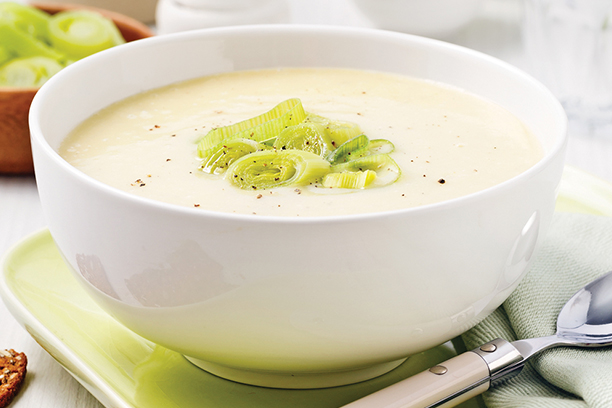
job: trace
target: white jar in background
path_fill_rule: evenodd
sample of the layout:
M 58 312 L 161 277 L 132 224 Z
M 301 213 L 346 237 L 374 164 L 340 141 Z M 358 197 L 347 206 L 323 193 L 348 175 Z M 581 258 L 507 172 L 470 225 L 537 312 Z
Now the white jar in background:
M 237 25 L 287 23 L 290 19 L 290 9 L 286 0 L 159 0 L 156 9 L 156 25 L 158 34 L 164 34 L 201 28 Z
M 354 4 L 373 25 L 377 28 L 436 38 L 442 38 L 453 33 L 473 20 L 478 14 L 481 0 L 353 0 Z

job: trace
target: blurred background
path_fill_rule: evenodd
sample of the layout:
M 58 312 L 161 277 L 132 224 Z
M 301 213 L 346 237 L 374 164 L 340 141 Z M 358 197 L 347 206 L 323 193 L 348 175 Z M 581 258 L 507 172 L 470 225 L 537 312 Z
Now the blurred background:
M 564 105 L 577 132 L 598 133 L 612 122 L 612 30 L 608 26 L 612 3 L 607 0 L 331 0 L 72 0 L 71 2 L 103 8 L 123 13 L 151 26 L 158 35 L 200 28 L 247 24 L 264 24 L 287 23 L 353 26 L 391 30 L 435 38 L 469 47 L 505 60 L 533 74 L 552 90 Z M 51 3 L 51 0 L 38 0 L 38 4 Z
M 609 18 L 612 0 L 65 0 L 69 3 L 88 5 L 118 12 L 132 17 L 146 24 L 158 35 L 199 28 L 244 24 L 282 23 L 335 25 L 385 29 L 426 36 L 467 47 L 496 57 L 530 73 L 543 82 L 562 102 L 571 120 L 567 163 L 601 178 L 607 183 L 612 182 L 612 50 L 612 22 Z M 38 347 L 13 320 L 0 303 L 0 347 L 9 346 L 9 340 L 21 345 L 35 364 L 30 391 L 14 404 L 15 408 L 30 407 L 88 407 L 97 408 L 102 406 L 48 355 Z M 34 178 L 30 174 L 24 176 L 0 175 L 0 255 L 20 239 L 46 225 L 40 206 Z M 37 4 L 57 3 L 49 0 L 37 0 Z M 590 193 L 579 189 L 576 194 Z
M 158 35 L 201 28 L 248 24 L 276 24 L 281 23 L 337 25 L 384 29 L 430 37 L 465 46 L 495 56 L 532 74 L 550 88 L 563 104 L 570 118 L 573 132 L 584 134 L 609 134 L 612 129 L 612 26 L 608 21 L 612 11 L 612 1 L 607 0 L 167 0 L 70 0 L 66 2 L 97 7 L 122 13 L 148 25 Z M 52 4 L 55 0 L 16 0 L 21 3 Z

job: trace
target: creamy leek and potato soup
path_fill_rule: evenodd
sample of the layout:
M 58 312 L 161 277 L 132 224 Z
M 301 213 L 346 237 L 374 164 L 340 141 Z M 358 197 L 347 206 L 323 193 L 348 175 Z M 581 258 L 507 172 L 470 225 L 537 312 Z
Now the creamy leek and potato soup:
M 272 216 L 324 216 L 389 211 L 434 203 L 473 193 L 508 180 L 534 165 L 543 155 L 541 145 L 517 117 L 494 103 L 447 85 L 393 74 L 334 68 L 285 68 L 225 73 L 192 80 L 141 93 L 107 107 L 80 124 L 63 142 L 59 153 L 72 165 L 94 178 L 121 190 L 144 197 L 194 208 L 223 212 Z M 290 126 L 281 120 L 299 121 L 301 152 L 298 159 L 285 161 L 285 156 L 296 156 L 295 142 L 280 142 L 279 130 Z M 264 122 L 276 120 L 277 131 L 255 138 L 254 133 L 271 131 Z M 304 136 L 314 131 L 325 133 L 317 139 L 309 140 Z M 261 180 L 272 165 L 278 173 Z M 256 162 L 257 168 L 237 169 Z M 237 182 L 252 175 L 256 181 Z M 274 155 L 274 159 L 260 159 L 267 155 Z M 298 160 L 298 169 L 289 168 Z

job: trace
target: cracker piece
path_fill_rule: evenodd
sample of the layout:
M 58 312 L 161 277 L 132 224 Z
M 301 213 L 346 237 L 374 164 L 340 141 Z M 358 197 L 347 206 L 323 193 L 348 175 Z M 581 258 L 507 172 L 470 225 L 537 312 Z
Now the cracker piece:
M 27 358 L 24 353 L 19 353 L 12 349 L 4 350 L 0 350 L 0 408 L 4 408 L 7 407 L 20 390 L 24 382 L 26 374 Z

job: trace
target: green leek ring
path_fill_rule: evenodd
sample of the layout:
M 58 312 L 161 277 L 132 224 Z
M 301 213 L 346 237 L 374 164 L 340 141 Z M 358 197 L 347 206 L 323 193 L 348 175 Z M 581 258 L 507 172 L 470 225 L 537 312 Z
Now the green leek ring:
M 114 24 L 109 20 L 98 14 L 93 12 L 80 10 L 70 11 L 71 10 L 58 13 L 52 16 L 49 22 L 49 36 L 51 44 L 56 48 L 70 57 L 77 60 L 122 43 L 125 41 Z
M 349 171 L 330 173 L 324 176 L 322 183 L 323 187 L 330 188 L 362 189 L 367 187 L 375 181 L 377 177 L 376 172 L 372 170 L 366 170 L 364 171 L 359 171 L 355 172 Z
M 308 151 L 323 157 L 325 157 L 333 148 L 328 134 L 323 125 L 316 123 L 303 123 L 297 125 L 288 127 L 281 132 L 276 139 L 273 145 L 276 149 L 288 150 L 293 149 Z
M 302 122 L 306 116 L 300 100 L 295 98 L 281 102 L 271 110 L 253 118 L 227 126 L 214 129 L 198 140 L 198 153 L 201 157 L 205 157 L 209 155 L 209 150 L 224 141 L 239 138 L 251 139 L 260 142 L 274 138 L 280 134 L 282 130 L 289 126 L 293 126 Z
M 226 171 L 232 163 L 241 157 L 255 152 L 267 149 L 268 147 L 249 139 L 240 138 L 224 142 L 219 144 L 214 152 L 208 157 L 204 159 L 201 168 L 204 172 L 211 174 L 220 174 Z
M 332 166 L 331 171 L 332 173 L 343 172 L 347 171 L 352 172 L 371 170 L 376 172 L 377 177 L 371 185 L 371 187 L 380 187 L 394 183 L 401 175 L 401 169 L 393 159 L 387 154 L 373 154 L 350 161 Z
M 243 189 L 262 189 L 295 185 L 304 185 L 318 182 L 323 176 L 329 172 L 330 164 L 319 156 L 310 152 L 298 150 L 266 150 L 248 154 L 233 162 L 228 169 L 226 176 L 232 183 Z

